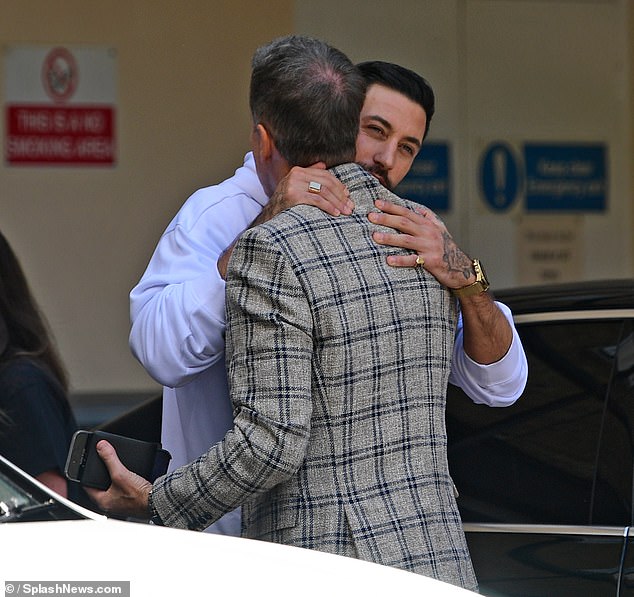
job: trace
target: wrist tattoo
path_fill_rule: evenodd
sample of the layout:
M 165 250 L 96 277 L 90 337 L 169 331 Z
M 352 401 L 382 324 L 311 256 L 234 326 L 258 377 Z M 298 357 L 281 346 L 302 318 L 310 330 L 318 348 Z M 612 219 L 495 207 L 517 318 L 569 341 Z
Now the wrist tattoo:
M 443 260 L 447 265 L 447 269 L 448 273 L 461 273 L 468 280 L 473 273 L 471 261 L 463 251 L 459 249 L 451 236 L 448 232 L 443 232 L 444 245 Z

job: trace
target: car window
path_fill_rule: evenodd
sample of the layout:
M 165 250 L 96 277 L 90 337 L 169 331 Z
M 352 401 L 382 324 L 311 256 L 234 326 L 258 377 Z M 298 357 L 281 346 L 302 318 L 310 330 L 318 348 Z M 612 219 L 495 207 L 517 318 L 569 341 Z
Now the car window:
M 8 478 L 0 474 L 0 517 L 4 516 L 18 508 L 22 508 L 35 505 L 39 503 L 26 493 L 22 491 L 19 487 Z
M 61 520 L 84 519 L 88 517 L 85 513 L 57 499 L 55 493 L 50 493 L 36 484 L 22 471 L 7 461 L 0 457 L 0 524 L 17 522 Z
M 632 525 L 632 502 L 634 458 L 634 323 L 627 319 L 623 324 L 620 337 L 615 345 L 602 348 L 612 360 L 613 372 L 609 390 L 609 398 L 606 408 L 600 450 L 598 454 L 591 522 L 600 525 Z
M 450 387 L 447 411 L 450 469 L 460 495 L 458 501 L 465 522 L 489 522 L 551 524 L 588 524 L 593 515 L 605 515 L 607 501 L 593 503 L 593 487 L 599 483 L 608 490 L 622 473 L 623 463 L 613 457 L 621 448 L 623 441 L 612 443 L 601 458 L 599 448 L 600 439 L 609 429 L 602 426 L 618 346 L 623 330 L 621 321 L 602 321 L 535 323 L 518 326 L 529 362 L 529 377 L 525 393 L 515 405 L 505 408 L 492 408 L 474 404 L 459 390 Z M 606 462 L 605 477 L 594 476 L 598 458 Z M 619 515 L 622 519 L 629 506 L 623 503 Z

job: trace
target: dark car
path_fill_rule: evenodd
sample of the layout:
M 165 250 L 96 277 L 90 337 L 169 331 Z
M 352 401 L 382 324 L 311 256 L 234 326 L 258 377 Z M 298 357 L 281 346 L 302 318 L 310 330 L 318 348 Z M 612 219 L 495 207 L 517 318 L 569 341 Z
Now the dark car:
M 630 536 L 633 518 L 634 420 L 634 279 L 547 286 L 496 292 L 496 298 L 510 306 L 529 361 L 529 378 L 525 392 L 513 407 L 493 408 L 473 404 L 458 388 L 450 387 L 447 411 L 450 469 L 459 493 L 458 501 L 481 591 L 484 595 L 565 596 L 634 595 L 634 545 Z

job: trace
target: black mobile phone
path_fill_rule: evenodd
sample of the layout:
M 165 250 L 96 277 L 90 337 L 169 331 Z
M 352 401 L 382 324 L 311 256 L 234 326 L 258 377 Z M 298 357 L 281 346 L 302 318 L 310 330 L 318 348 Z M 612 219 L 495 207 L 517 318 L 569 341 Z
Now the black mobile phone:
M 165 473 L 171 456 L 158 443 L 148 442 L 101 431 L 91 431 L 79 430 L 73 436 L 65 467 L 65 475 L 70 480 L 78 482 L 85 486 L 106 490 L 110 485 L 111 481 L 107 468 L 96 451 L 96 445 L 101 439 L 105 439 L 113 445 L 121 462 L 130 470 L 151 481 Z

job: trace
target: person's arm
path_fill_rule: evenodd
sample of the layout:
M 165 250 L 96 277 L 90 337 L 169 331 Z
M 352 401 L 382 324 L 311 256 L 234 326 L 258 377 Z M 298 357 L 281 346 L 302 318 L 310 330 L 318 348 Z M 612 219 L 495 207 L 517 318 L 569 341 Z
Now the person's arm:
M 58 470 L 53 469 L 44 472 L 36 476 L 36 479 L 63 497 L 68 497 L 68 485 L 66 480 Z
M 528 365 L 521 341 L 514 325 L 510 309 L 504 304 L 495 302 L 497 309 L 503 314 L 512 330 L 513 336 L 510 348 L 502 358 L 490 364 L 480 364 L 469 357 L 466 353 L 464 347 L 464 330 L 462 316 L 460 316 L 455 342 L 449 382 L 463 389 L 473 402 L 490 406 L 501 407 L 512 405 L 521 395 L 526 385 L 528 374 Z
M 388 257 L 388 264 L 397 267 L 416 267 L 419 255 L 424 261 L 424 267 L 442 284 L 451 289 L 462 288 L 474 282 L 475 278 L 471 260 L 457 245 L 440 219 L 429 209 L 422 207 L 416 211 L 384 201 L 377 201 L 376 206 L 381 212 L 371 212 L 368 217 L 374 223 L 389 227 L 398 232 L 376 232 L 373 239 L 380 244 L 410 249 L 413 253 L 406 255 L 393 255 Z M 462 323 L 461 332 L 456 339 L 456 353 L 464 363 L 461 352 L 476 367 L 485 368 L 501 361 L 512 350 L 512 361 L 517 364 L 526 362 L 522 347 L 511 320 L 504 313 L 487 291 L 480 294 L 459 298 Z M 471 376 L 453 375 L 453 383 L 458 378 L 460 387 L 475 401 L 498 405 L 507 405 L 519 397 L 526 383 L 527 367 L 519 367 L 511 373 L 512 381 L 506 380 L 506 369 L 500 371 L 495 367 L 491 367 L 483 376 L 486 387 L 490 389 L 488 401 L 482 397 L 488 393 Z M 505 388 L 504 395 L 496 400 L 496 391 L 501 385 Z M 452 371 L 459 366 L 454 363 Z M 500 378 L 495 377 L 496 373 L 500 373 Z
M 225 283 L 217 272 L 216 263 L 221 253 L 261 210 L 259 203 L 247 195 L 235 193 L 226 197 L 219 196 L 219 188 L 199 190 L 187 201 L 161 238 L 142 278 L 130 295 L 131 320 L 130 345 L 133 353 L 153 378 L 163 385 L 174 387 L 184 384 L 224 356 L 225 300 Z
M 255 230 L 236 244 L 227 291 L 228 324 L 227 331 L 228 369 L 235 415 L 233 430 L 197 460 L 156 481 L 153 486 L 124 468 L 109 452 L 109 444 L 97 445 L 111 473 L 113 483 L 107 491 L 89 490 L 89 495 L 106 512 L 149 517 L 149 492 L 153 510 L 165 526 L 202 530 L 222 515 L 294 475 L 303 462 L 309 436 L 312 407 L 311 393 L 312 323 L 304 296 L 292 271 L 285 261 Z M 273 373 L 280 370 L 287 372 L 281 377 Z
M 130 294 L 132 323 L 129 340 L 132 352 L 152 377 L 162 385 L 174 387 L 184 384 L 224 355 L 224 282 L 216 271 L 216 261 L 222 250 L 213 248 L 210 243 L 205 247 L 193 241 L 188 232 L 179 228 L 172 231 L 162 238 L 144 276 Z
M 69 445 L 72 416 L 70 406 L 67 402 L 62 388 L 43 367 L 25 359 L 16 359 L 5 364 L 4 371 L 9 373 L 8 382 L 6 377 L 1 376 L 5 383 L 0 382 L 0 453 L 5 457 L 48 487 L 65 497 L 68 493 L 68 485 L 63 472 Z

